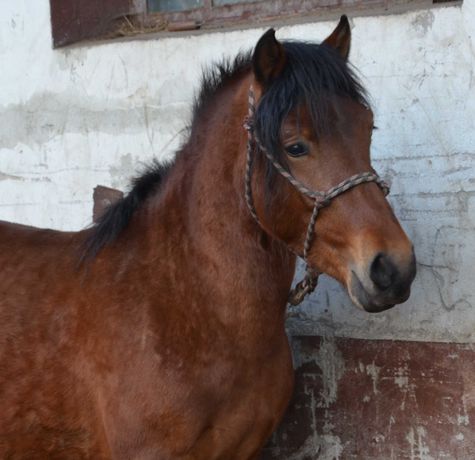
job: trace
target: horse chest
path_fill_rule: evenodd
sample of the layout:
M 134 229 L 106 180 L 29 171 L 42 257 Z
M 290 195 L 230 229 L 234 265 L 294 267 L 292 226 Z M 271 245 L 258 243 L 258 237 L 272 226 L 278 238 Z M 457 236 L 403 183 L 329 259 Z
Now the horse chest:
M 184 459 L 188 460 L 249 459 L 253 458 L 271 434 L 280 420 L 290 398 L 293 381 L 293 374 L 288 346 L 286 342 L 281 350 L 263 358 L 259 355 L 243 358 L 232 364 L 220 360 L 192 376 L 180 373 L 180 361 L 176 369 L 155 374 L 155 384 L 147 387 L 147 397 L 151 402 L 146 406 L 140 406 L 129 411 L 123 432 L 117 432 L 118 446 L 122 452 L 117 458 Z M 125 446 L 122 440 L 127 437 L 131 439 L 138 438 L 146 440 L 140 444 Z M 150 456 L 142 454 L 149 451 Z M 114 421 L 119 419 L 114 415 Z
M 212 389 L 217 396 L 217 403 L 207 424 L 194 446 L 194 458 L 213 459 L 249 459 L 253 458 L 277 426 L 289 401 L 293 385 L 293 372 L 288 344 L 286 340 L 282 350 L 270 356 L 254 355 L 251 359 L 243 361 L 241 368 L 237 367 L 230 375 L 234 378 L 227 384 L 213 382 Z

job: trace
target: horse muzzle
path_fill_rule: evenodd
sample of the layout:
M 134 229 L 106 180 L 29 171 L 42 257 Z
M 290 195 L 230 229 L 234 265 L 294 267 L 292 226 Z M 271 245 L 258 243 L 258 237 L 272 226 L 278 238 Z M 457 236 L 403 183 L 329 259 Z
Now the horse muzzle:
M 351 277 L 348 289 L 350 296 L 354 303 L 371 313 L 382 312 L 396 305 L 404 302 L 409 298 L 411 290 L 411 286 L 416 274 L 416 261 L 413 251 L 410 260 L 406 263 L 396 263 L 392 257 L 384 253 L 378 253 L 373 259 L 365 270 L 361 270 L 356 269 L 351 272 Z

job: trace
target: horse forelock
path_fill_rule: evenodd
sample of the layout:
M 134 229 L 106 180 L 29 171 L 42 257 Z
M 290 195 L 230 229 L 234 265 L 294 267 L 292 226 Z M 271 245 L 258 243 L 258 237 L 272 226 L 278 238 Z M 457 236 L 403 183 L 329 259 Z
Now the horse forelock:
M 267 88 L 259 102 L 256 112 L 255 128 L 262 145 L 287 169 L 288 167 L 281 143 L 281 131 L 282 125 L 288 115 L 299 106 L 305 106 L 310 116 L 316 136 L 322 135 L 330 131 L 332 127 L 330 122 L 329 109 L 333 104 L 342 98 L 348 98 L 369 107 L 369 101 L 365 90 L 349 64 L 333 49 L 325 45 L 302 42 L 287 41 L 282 43 L 286 53 L 287 63 L 283 71 Z M 275 186 L 275 169 L 270 163 L 266 161 L 266 183 L 267 193 L 271 195 Z

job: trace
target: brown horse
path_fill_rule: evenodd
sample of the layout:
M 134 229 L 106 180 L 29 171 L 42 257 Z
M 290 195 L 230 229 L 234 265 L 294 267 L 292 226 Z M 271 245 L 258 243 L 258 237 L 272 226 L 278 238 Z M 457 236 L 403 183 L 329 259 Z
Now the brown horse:
M 255 459 L 280 420 L 291 396 L 293 381 L 292 361 L 284 327 L 286 304 L 298 254 L 305 256 L 310 273 L 325 272 L 342 282 L 357 305 L 377 312 L 406 300 L 415 274 L 413 248 L 384 197 L 384 183 L 372 172 L 369 155 L 373 117 L 362 88 L 346 63 L 350 45 L 350 28 L 344 16 L 335 30 L 321 45 L 296 42 L 277 42 L 271 29 L 258 42 L 253 54 L 242 55 L 205 73 L 188 140 L 168 168 L 155 165 L 135 181 L 130 193 L 107 211 L 98 225 L 79 233 L 65 233 L 6 223 L 0 223 L 0 457 L 7 459 Z M 249 136 L 243 128 L 245 117 Z

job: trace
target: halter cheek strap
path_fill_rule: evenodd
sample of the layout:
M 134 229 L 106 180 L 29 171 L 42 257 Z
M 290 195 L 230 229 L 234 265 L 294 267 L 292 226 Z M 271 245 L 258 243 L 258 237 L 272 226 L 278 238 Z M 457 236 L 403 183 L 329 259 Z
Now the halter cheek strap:
M 353 175 L 326 191 L 315 191 L 310 189 L 284 169 L 261 143 L 254 130 L 254 123 L 256 107 L 254 92 L 252 86 L 249 91 L 248 112 L 244 125 L 248 135 L 246 168 L 245 175 L 245 199 L 250 212 L 255 221 L 262 227 L 254 206 L 251 185 L 253 157 L 254 152 L 258 149 L 262 151 L 278 172 L 301 193 L 314 201 L 312 213 L 307 228 L 302 257 L 306 264 L 306 272 L 303 279 L 290 291 L 288 301 L 292 305 L 297 305 L 301 303 L 307 294 L 311 293 L 316 288 L 320 273 L 311 267 L 308 261 L 309 254 L 315 233 L 315 224 L 320 209 L 329 205 L 335 197 L 363 183 L 374 182 L 381 188 L 386 196 L 389 192 L 389 185 L 374 172 L 366 172 Z

